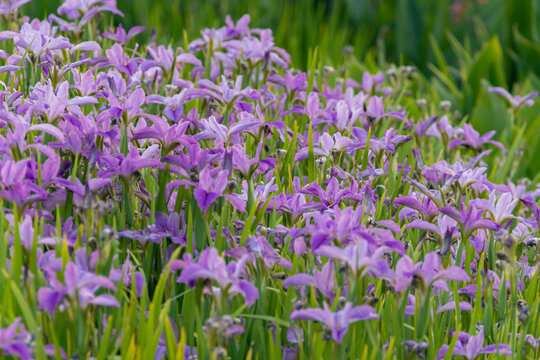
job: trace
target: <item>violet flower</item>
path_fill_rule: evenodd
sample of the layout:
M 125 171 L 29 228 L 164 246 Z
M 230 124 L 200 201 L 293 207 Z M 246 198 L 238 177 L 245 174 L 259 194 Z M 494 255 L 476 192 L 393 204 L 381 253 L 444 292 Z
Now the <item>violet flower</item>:
M 448 302 L 438 307 L 436 311 L 437 314 L 447 311 L 456 311 L 456 304 L 454 300 L 450 299 Z M 472 306 L 467 302 L 461 301 L 463 302 L 458 302 L 458 306 L 460 311 L 470 311 L 472 310 Z
M 20 7 L 32 1 L 33 0 L 5 0 L 7 1 L 1 3 L 0 6 L 0 15 L 8 17 L 11 14 L 18 10 Z
M 349 324 L 361 320 L 372 320 L 380 318 L 371 306 L 365 305 L 357 306 L 353 307 L 352 303 L 347 302 L 341 311 L 332 312 L 330 308 L 326 302 L 323 303 L 324 309 L 317 308 L 313 308 L 298 310 L 291 313 L 290 318 L 292 320 L 311 320 L 321 322 L 330 328 L 332 339 L 338 343 L 341 343 L 348 329 Z
M 419 213 L 422 217 L 422 219 L 429 221 L 439 213 L 438 208 L 430 198 L 426 196 L 418 196 L 418 193 L 412 194 L 417 196 L 416 197 L 410 196 L 403 196 L 397 197 L 394 201 L 394 206 L 403 206 L 407 208 L 412 209 Z M 419 197 L 424 200 L 418 200 Z
M 503 193 L 498 199 L 494 190 L 490 194 L 488 199 L 483 199 L 479 198 L 471 200 L 470 204 L 476 207 L 476 208 L 486 210 L 493 221 L 499 224 L 503 225 L 508 220 L 516 218 L 512 213 L 518 201 L 517 199 L 513 199 L 512 193 Z
M 122 154 L 115 158 L 103 158 L 106 162 L 105 167 L 108 170 L 102 170 L 100 173 L 100 177 L 111 177 L 120 176 L 124 181 L 128 182 L 132 175 L 137 171 L 144 168 L 162 168 L 163 164 L 158 160 L 146 158 L 139 155 L 139 150 L 133 146 L 129 151 L 128 155 L 125 158 Z
M 114 291 L 116 289 L 112 281 L 105 277 L 82 271 L 72 262 L 68 262 L 65 268 L 64 275 L 64 284 L 61 284 L 57 279 L 55 274 L 51 272 L 49 275 L 49 282 L 47 287 L 43 287 L 38 290 L 37 296 L 40 307 L 53 314 L 65 297 L 69 297 L 72 301 L 76 301 L 83 308 L 90 304 L 113 307 L 119 307 L 120 305 L 114 296 L 109 294 L 95 295 L 95 292 L 100 288 L 106 288 Z
M 537 226 L 540 230 L 540 208 L 535 201 L 530 200 L 522 197 L 521 201 L 532 213 L 533 220 L 536 220 Z
M 313 275 L 301 273 L 290 276 L 282 282 L 283 287 L 298 286 L 308 286 L 312 285 L 322 293 L 326 297 L 330 300 L 334 300 L 335 292 L 334 267 L 333 261 L 328 261 L 322 268 L 320 271 L 314 268 Z
M 132 140 L 147 139 L 156 139 L 161 145 L 162 150 L 161 153 L 162 156 L 167 155 L 177 147 L 182 144 L 186 145 L 191 143 L 190 139 L 185 133 L 189 123 L 185 122 L 179 124 L 171 125 L 168 122 L 166 118 L 160 117 L 154 117 L 153 119 L 152 126 L 136 130 L 132 137 Z
M 511 348 L 507 345 L 502 344 L 483 346 L 484 338 L 484 332 L 482 328 L 477 335 L 473 336 L 461 331 L 458 335 L 458 340 L 455 345 L 453 352 L 453 355 L 458 355 L 466 357 L 468 360 L 472 360 L 482 354 L 512 355 Z M 449 348 L 449 345 L 443 345 L 439 351 L 436 360 L 440 360 L 444 358 Z
M 374 250 L 369 246 L 367 240 L 361 239 L 352 244 L 347 246 L 343 249 L 338 247 L 325 245 L 320 247 L 315 254 L 333 259 L 342 261 L 349 266 L 355 276 L 363 276 L 366 274 L 381 278 L 383 277 L 387 278 L 391 277 L 393 273 L 389 268 L 387 261 L 382 258 L 384 254 L 388 251 L 385 246 L 379 246 Z
M 131 29 L 126 33 L 121 23 L 115 30 L 111 28 L 107 31 L 103 33 L 103 37 L 108 39 L 119 43 L 123 46 L 132 38 L 143 32 L 145 28 L 142 26 L 136 26 Z
M 83 17 L 83 19 L 89 17 L 89 14 L 92 14 L 91 18 L 92 17 L 99 12 L 104 11 L 108 11 L 122 16 L 123 15 L 117 8 L 116 4 L 116 0 L 65 0 L 63 4 L 58 8 L 58 15 L 66 15 L 67 18 L 71 20 Z
M 247 258 L 243 258 L 238 262 L 233 261 L 228 264 L 225 263 L 224 259 L 220 256 L 215 248 L 207 248 L 201 253 L 197 262 L 192 262 L 190 256 L 186 256 L 184 260 L 177 261 L 170 267 L 174 269 L 182 269 L 181 275 L 176 282 L 185 283 L 193 287 L 198 279 L 208 279 L 216 281 L 222 291 L 226 291 L 231 294 L 242 294 L 248 306 L 251 306 L 259 297 L 257 288 L 247 281 L 241 279 Z
M 289 270 L 292 268 L 292 263 L 280 255 L 280 254 L 276 248 L 270 244 L 264 236 L 248 236 L 244 247 L 236 247 L 226 252 L 226 255 L 241 259 L 246 256 L 253 265 L 256 266 L 256 258 L 261 259 L 265 266 L 269 269 L 271 269 L 275 266 L 280 266 Z
M 0 328 L 0 348 L 4 355 L 12 356 L 16 356 L 23 360 L 30 360 L 32 357 L 32 352 L 27 343 L 27 340 L 30 334 L 26 329 L 20 318 L 16 318 L 7 328 Z
M 449 291 L 446 281 L 470 281 L 470 278 L 464 270 L 456 266 L 452 266 L 446 269 L 441 269 L 441 262 L 438 256 L 434 251 L 425 255 L 424 261 L 414 264 L 412 260 L 407 256 L 403 257 L 397 262 L 395 276 L 393 280 L 394 286 L 394 290 L 398 292 L 410 286 L 411 284 L 419 286 L 423 291 L 428 291 L 432 285 L 445 291 Z
M 460 146 L 469 147 L 477 151 L 478 152 L 482 152 L 484 144 L 490 144 L 494 145 L 503 151 L 503 153 L 506 153 L 506 148 L 499 142 L 490 139 L 495 135 L 495 131 L 490 131 L 481 136 L 479 134 L 470 124 L 463 124 L 463 133 L 464 139 L 455 139 L 451 141 L 449 145 L 450 149 Z
M 277 84 L 286 89 L 287 93 L 289 94 L 307 89 L 307 80 L 306 73 L 301 72 L 293 76 L 287 69 L 285 72 L 285 76 L 281 77 L 277 75 L 270 76 L 266 81 Z
M 220 195 L 221 196 L 227 185 L 228 179 L 228 172 L 219 168 L 214 168 L 206 167 L 199 173 L 199 182 L 198 186 L 194 191 L 194 196 L 199 206 L 204 213 Z
M 352 197 L 352 195 L 349 188 L 343 187 L 339 184 L 338 180 L 334 176 L 328 183 L 326 190 L 323 189 L 317 182 L 310 184 L 300 191 L 300 193 L 314 196 L 318 197 L 324 206 L 328 207 L 332 207 L 338 204 L 343 200 Z
M 404 114 L 397 112 L 385 112 L 383 102 L 383 97 L 373 96 L 370 99 L 365 113 L 360 114 L 366 116 L 370 119 L 370 123 L 377 123 L 382 119 L 386 117 L 393 117 L 402 120 L 404 119 Z
M 525 106 L 530 107 L 534 104 L 534 98 L 538 95 L 537 91 L 532 92 L 523 97 L 519 96 L 512 96 L 506 89 L 499 87 L 489 87 L 488 90 L 489 92 L 494 93 L 501 96 L 507 100 L 510 104 L 511 108 L 516 111 Z
M 201 122 L 204 128 L 203 131 L 194 136 L 195 141 L 196 140 L 215 139 L 216 144 L 228 143 L 234 135 L 238 134 L 245 131 L 250 128 L 259 124 L 259 122 L 252 114 L 245 114 L 245 116 L 239 114 L 240 121 L 233 123 L 229 129 L 224 125 L 220 124 L 212 114 L 208 119 L 202 119 Z
M 461 229 L 464 238 L 468 238 L 475 230 L 483 228 L 492 230 L 497 231 L 500 229 L 500 225 L 493 221 L 484 219 L 482 217 L 483 210 L 476 210 L 471 206 L 468 211 L 463 204 L 459 213 L 455 208 L 451 207 L 445 207 L 438 210 L 443 213 L 455 220 L 459 225 Z

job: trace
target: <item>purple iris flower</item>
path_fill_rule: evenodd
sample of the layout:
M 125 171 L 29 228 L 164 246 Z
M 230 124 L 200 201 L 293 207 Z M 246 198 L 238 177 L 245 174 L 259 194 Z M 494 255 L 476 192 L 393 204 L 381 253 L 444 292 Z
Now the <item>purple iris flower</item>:
M 311 92 L 307 98 L 306 104 L 303 111 L 304 113 L 310 120 L 313 124 L 318 118 L 324 118 L 328 116 L 327 112 L 323 109 L 321 107 L 320 103 L 319 94 L 315 92 Z
M 196 140 L 215 139 L 216 144 L 228 143 L 233 136 L 245 131 L 250 128 L 255 126 L 260 123 L 252 114 L 241 114 L 238 115 L 240 121 L 233 124 L 228 128 L 224 125 L 220 124 L 212 114 L 208 119 L 202 119 L 201 123 L 204 127 L 203 131 L 194 136 L 195 141 Z
M 105 168 L 108 170 L 103 170 L 99 173 L 101 177 L 111 177 L 120 176 L 124 181 L 128 182 L 132 175 L 137 171 L 144 168 L 162 168 L 163 164 L 158 160 L 146 158 L 139 155 L 139 150 L 133 146 L 126 157 L 120 154 L 115 158 L 110 157 L 102 159 L 106 161 Z
M 253 100 L 259 100 L 261 96 L 258 90 L 255 90 L 249 87 L 244 89 L 242 87 L 243 76 L 238 76 L 235 82 L 231 84 L 224 76 L 218 86 L 211 81 L 206 79 L 200 80 L 197 84 L 199 89 L 193 89 L 193 94 L 196 95 L 212 98 L 225 105 L 229 104 L 233 104 L 245 98 Z
M 108 294 L 94 295 L 99 288 L 106 288 L 114 291 L 116 289 L 112 281 L 106 277 L 82 271 L 73 262 L 69 262 L 66 266 L 64 273 L 64 284 L 60 283 L 53 272 L 49 272 L 48 277 L 49 277 L 48 286 L 39 289 L 37 295 L 40 307 L 53 314 L 61 303 L 66 297 L 77 302 L 83 309 L 89 304 L 112 307 L 120 307 L 119 303 L 113 295 Z
M 152 126 L 141 128 L 143 129 L 136 130 L 132 137 L 132 140 L 147 139 L 156 139 L 161 145 L 162 149 L 161 154 L 166 155 L 182 144 L 186 145 L 192 143 L 191 139 L 185 135 L 186 130 L 189 124 L 186 122 L 170 125 L 165 117 L 153 117 L 152 122 Z
M 394 201 L 394 206 L 403 206 L 406 208 L 413 209 L 421 215 L 423 220 L 429 221 L 439 213 L 439 211 L 437 207 L 434 203 L 429 197 L 420 195 L 416 192 L 411 196 L 403 196 L 397 197 Z
M 143 288 L 145 285 L 145 280 L 144 275 L 140 272 L 136 271 L 136 267 L 132 264 L 128 256 L 125 262 L 117 269 L 111 269 L 109 276 L 110 280 L 116 283 L 123 282 L 124 287 L 128 287 L 132 285 L 132 281 L 134 278 L 136 291 L 139 298 L 142 294 Z
M 475 230 L 484 228 L 492 230 L 497 231 L 502 227 L 497 223 L 493 221 L 484 219 L 482 217 L 483 210 L 475 210 L 472 205 L 468 211 L 462 204 L 461 213 L 453 207 L 446 207 L 439 209 L 441 213 L 443 213 L 448 216 L 455 220 L 461 228 L 463 237 L 468 238 Z
M 263 67 L 269 64 L 275 64 L 283 68 L 287 68 L 290 61 L 290 56 L 286 51 L 278 47 L 274 46 L 274 38 L 270 29 L 256 29 L 246 36 L 244 36 L 239 40 L 231 40 L 224 43 L 223 47 L 229 51 L 227 55 L 234 59 L 239 59 L 246 61 L 249 65 L 253 67 L 257 64 L 263 62 Z M 259 36 L 254 36 L 255 33 Z M 224 58 L 221 56 L 220 60 Z
M 267 81 L 277 84 L 286 89 L 287 93 L 290 94 L 294 92 L 298 92 L 306 89 L 308 84 L 307 83 L 307 78 L 305 72 L 301 72 L 295 75 L 293 75 L 286 69 L 284 78 L 278 75 L 274 75 L 268 78 Z
M 386 117 L 393 117 L 402 120 L 405 118 L 404 114 L 399 112 L 385 112 L 383 101 L 383 97 L 372 96 L 369 101 L 367 107 L 366 112 L 360 114 L 366 116 L 370 119 L 371 123 L 378 123 L 382 119 Z
M 381 84 L 383 83 L 385 79 L 384 75 L 381 70 L 377 73 L 372 75 L 369 72 L 365 71 L 362 76 L 362 82 L 361 87 L 363 92 L 369 94 L 380 89 Z
M 228 179 L 228 172 L 219 168 L 214 168 L 206 167 L 199 173 L 199 182 L 198 186 L 194 191 L 194 196 L 199 206 L 204 213 L 218 197 L 222 195 L 227 185 Z
M 456 309 L 456 304 L 454 300 L 450 299 L 447 303 L 442 305 L 437 308 L 436 313 L 438 314 L 442 312 L 449 311 L 455 311 Z M 462 311 L 470 311 L 472 310 L 472 306 L 467 302 L 461 301 L 463 302 L 458 302 L 458 306 L 461 312 Z
M 63 4 L 58 8 L 58 15 L 66 15 L 67 18 L 71 20 L 83 17 L 83 19 L 89 17 L 89 14 L 92 14 L 91 18 L 92 17 L 99 12 L 106 11 L 114 13 L 123 16 L 123 15 L 117 8 L 116 4 L 116 0 L 65 0 Z
M 48 194 L 40 187 L 29 180 L 25 179 L 28 160 L 22 160 L 14 163 L 12 160 L 8 160 L 1 164 L 0 175 L 0 197 L 14 204 L 19 208 L 20 212 L 29 204 L 46 199 Z
M 532 213 L 532 216 L 535 221 L 536 219 L 537 226 L 540 230 L 540 208 L 535 201 L 529 200 L 531 199 L 522 198 L 521 201 Z
M 68 189 L 73 192 L 74 196 L 73 201 L 77 206 L 83 206 L 85 200 L 87 196 L 112 183 L 111 179 L 98 178 L 92 179 L 88 179 L 83 186 L 79 179 L 75 177 L 73 182 L 66 179 L 60 178 L 55 179 L 55 183 L 62 185 Z
M 0 40 L 13 39 L 18 51 L 22 54 L 29 52 L 40 59 L 48 52 L 71 48 L 72 45 L 67 38 L 55 36 L 51 24 L 46 21 L 41 23 L 36 19 L 31 23 L 25 22 L 21 27 L 19 31 L 4 31 L 0 32 Z
M 334 266 L 333 261 L 328 261 L 322 268 L 320 271 L 314 268 L 313 275 L 302 273 L 293 275 L 284 280 L 282 285 L 285 287 L 296 286 L 308 286 L 312 285 L 322 293 L 326 297 L 333 301 L 335 294 Z
M 352 207 L 348 207 L 342 210 L 336 206 L 333 210 L 333 217 L 329 212 L 319 213 L 313 213 L 314 224 L 311 231 L 312 234 L 310 243 L 313 251 L 316 251 L 320 246 L 328 244 L 335 240 L 338 244 L 345 244 L 347 240 L 357 237 L 362 214 L 364 210 L 363 206 L 359 206 L 356 210 Z
M 242 294 L 249 307 L 259 298 L 258 289 L 247 281 L 241 279 L 247 259 L 245 256 L 238 262 L 233 261 L 228 264 L 226 264 L 224 259 L 220 256 L 215 248 L 207 248 L 201 253 L 197 262 L 192 262 L 190 256 L 186 255 L 184 260 L 177 261 L 171 267 L 175 269 L 182 269 L 182 273 L 176 282 L 185 283 L 193 287 L 198 279 L 208 279 L 216 281 L 222 291 L 226 291 L 232 294 Z
M 461 173 L 459 173 L 454 176 L 446 181 L 440 190 L 433 190 L 429 189 L 423 184 L 417 181 L 407 177 L 407 181 L 417 188 L 421 193 L 432 200 L 435 205 L 439 208 L 444 206 L 444 202 L 441 193 L 446 194 L 449 190 L 451 186 L 461 175 Z
M 340 203 L 342 200 L 353 197 L 351 193 L 349 188 L 342 187 L 334 176 L 328 183 L 326 190 L 323 189 L 317 182 L 310 184 L 300 191 L 301 193 L 318 197 L 324 206 L 328 207 L 332 207 Z
M 304 214 L 322 210 L 326 207 L 318 202 L 306 202 L 306 195 L 296 193 L 291 195 L 278 194 L 275 199 L 275 206 L 280 213 L 287 213 L 291 215 L 294 223 Z
M 407 256 L 403 257 L 397 262 L 395 276 L 393 280 L 395 292 L 398 292 L 408 287 L 412 284 L 420 286 L 423 290 L 428 291 L 432 285 L 445 291 L 449 291 L 446 281 L 470 281 L 468 274 L 461 268 L 453 266 L 446 269 L 442 269 L 440 260 L 438 256 L 434 251 L 425 255 L 424 261 L 414 264 L 412 260 Z
M 137 71 L 139 59 L 131 58 L 124 53 L 122 46 L 117 43 L 110 48 L 106 50 L 106 55 L 108 60 L 109 60 L 107 64 L 114 67 L 119 71 L 130 76 L 134 75 Z M 143 90 L 139 88 L 138 90 Z
M 348 131 L 355 124 L 363 109 L 362 107 L 354 107 L 350 108 L 346 101 L 342 100 L 337 102 L 335 112 L 335 120 L 334 124 L 339 132 Z
M 160 212 L 156 212 L 156 222 L 154 226 L 158 232 L 166 233 L 173 243 L 178 244 L 183 244 L 186 242 L 185 233 L 181 230 L 185 228 L 185 224 L 181 224 L 183 220 L 178 213 L 174 212 L 168 215 L 164 213 Z
M 413 136 L 407 136 L 398 134 L 398 130 L 391 128 L 387 130 L 386 129 L 383 137 L 379 139 L 373 137 L 370 141 L 370 148 L 376 156 L 380 156 L 384 153 L 394 154 L 399 146 L 411 140 Z
M 534 103 L 534 98 L 538 95 L 537 91 L 532 92 L 523 97 L 519 96 L 512 96 L 506 89 L 499 87 L 489 87 L 487 91 L 494 93 L 503 97 L 510 103 L 511 107 L 514 111 L 518 110 L 524 106 L 531 107 Z
M 26 329 L 20 318 L 16 318 L 7 328 L 0 328 L 0 348 L 3 352 L 4 355 L 16 356 L 23 360 L 28 360 L 32 358 L 32 351 L 27 344 L 27 340 L 30 334 Z
M 145 28 L 142 26 L 136 26 L 131 29 L 126 33 L 121 23 L 115 30 L 111 28 L 107 31 L 103 33 L 103 37 L 113 41 L 117 42 L 123 46 L 131 39 L 144 31 Z
M 0 15 L 2 15 L 8 17 L 8 16 L 16 11 L 22 6 L 32 1 L 33 0 L 5 0 L 7 1 L 1 3 L 0 6 Z
M 507 192 L 502 194 L 497 198 L 496 191 L 492 191 L 490 194 L 488 199 L 483 199 L 479 198 L 471 200 L 471 204 L 475 206 L 476 208 L 486 210 L 489 215 L 490 215 L 492 220 L 499 224 L 503 225 L 508 220 L 516 218 L 512 213 L 518 201 L 517 199 L 513 199 L 512 194 Z
M 332 155 L 334 151 L 338 152 L 343 149 L 346 149 L 354 145 L 354 141 L 346 136 L 343 136 L 339 133 L 337 133 L 332 136 L 325 132 L 318 138 L 318 146 L 313 146 L 313 152 L 315 156 L 324 156 L 328 157 Z M 299 150 L 295 155 L 294 161 L 300 161 L 308 158 L 309 152 L 309 148 L 310 147 L 306 146 Z
M 172 73 L 177 65 L 184 63 L 189 63 L 198 66 L 202 65 L 201 61 L 197 59 L 194 55 L 187 53 L 181 53 L 175 54 L 175 52 L 170 45 L 166 48 L 162 45 L 158 46 L 154 46 L 147 49 L 150 59 L 151 60 L 145 60 L 141 65 L 141 71 L 147 72 L 151 69 L 157 69 L 167 76 Z
M 410 223 L 405 227 L 408 229 L 421 229 L 430 231 L 439 239 L 440 251 L 443 256 L 447 254 L 451 250 L 451 246 L 454 238 L 458 236 L 458 230 L 456 221 L 451 218 L 447 216 L 439 216 L 435 219 L 437 220 L 437 224 L 430 222 L 422 220 L 415 220 Z
M 469 360 L 473 360 L 478 356 L 482 354 L 490 354 L 511 355 L 512 353 L 511 348 L 507 345 L 502 344 L 483 346 L 484 340 L 484 332 L 482 328 L 477 335 L 473 336 L 461 331 L 458 335 L 458 340 L 455 345 L 453 352 L 453 355 L 458 355 L 463 356 Z M 448 345 L 443 345 L 440 350 L 436 358 L 438 360 L 443 359 L 448 351 L 449 347 Z
M 311 320 L 321 322 L 330 328 L 332 339 L 338 343 L 341 343 L 348 329 L 349 324 L 361 320 L 370 320 L 379 319 L 378 315 L 372 307 L 367 305 L 354 306 L 349 302 L 346 303 L 342 310 L 332 312 L 326 301 L 323 305 L 325 309 L 313 308 L 298 310 L 291 313 L 290 318 L 292 320 Z
M 463 124 L 463 133 L 464 139 L 455 139 L 451 141 L 449 145 L 451 150 L 452 149 L 459 146 L 469 147 L 479 152 L 481 152 L 483 148 L 484 144 L 490 144 L 494 145 L 506 153 L 506 148 L 499 142 L 490 139 L 495 135 L 495 131 L 490 131 L 480 137 L 479 133 L 469 124 Z
M 256 266 L 256 260 L 257 258 L 261 259 L 267 268 L 271 269 L 275 266 L 279 266 L 290 270 L 292 266 L 291 262 L 281 256 L 277 249 L 268 242 L 264 236 L 250 236 L 246 241 L 245 247 L 241 247 L 233 248 L 225 253 L 227 255 L 241 260 L 245 256 L 249 256 L 249 261 Z
M 360 276 L 369 275 L 380 278 L 389 278 L 394 274 L 390 269 L 386 260 L 383 259 L 383 255 L 388 251 L 386 247 L 382 246 L 378 247 L 374 250 L 368 243 L 368 241 L 361 239 L 352 244 L 347 246 L 343 249 L 338 247 L 325 245 L 320 247 L 315 254 L 333 259 L 343 261 L 352 271 L 355 275 Z
M 417 136 L 419 140 L 420 139 L 424 137 L 431 126 L 436 123 L 439 119 L 439 116 L 432 116 L 434 117 L 430 117 L 423 121 L 419 121 L 416 127 L 415 128 L 415 136 Z

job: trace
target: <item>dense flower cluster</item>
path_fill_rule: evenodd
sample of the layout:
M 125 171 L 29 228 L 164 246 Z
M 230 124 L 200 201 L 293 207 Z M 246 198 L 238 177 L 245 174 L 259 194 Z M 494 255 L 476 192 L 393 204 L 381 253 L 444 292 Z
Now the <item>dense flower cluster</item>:
M 415 68 L 404 67 L 342 80 L 333 68 L 312 66 L 308 72 L 292 70 L 288 53 L 274 44 L 271 30 L 252 29 L 247 15 L 218 29 L 206 29 L 185 48 L 135 42 L 143 27 L 125 31 L 121 25 L 100 33 L 100 18 L 121 14 L 114 0 L 67 0 L 46 20 L 20 18 L 16 10 L 29 0 L 7 1 L 0 8 L 7 29 L 1 32 L 0 69 L 0 195 L 3 205 L 0 215 L 2 294 L 0 344 L 3 354 L 28 358 L 104 358 L 108 354 L 131 358 L 286 358 L 375 358 L 448 358 L 447 353 L 472 359 L 481 354 L 538 354 L 538 316 L 529 320 L 529 309 L 540 315 L 538 262 L 539 258 L 540 186 L 523 181 L 512 182 L 512 170 L 501 165 L 512 153 L 490 133 L 482 135 L 443 106 L 439 109 L 428 101 L 414 101 Z M 535 94 L 514 97 L 501 88 L 489 89 L 509 101 L 513 114 L 534 103 Z M 503 170 L 506 183 L 498 184 L 494 179 Z

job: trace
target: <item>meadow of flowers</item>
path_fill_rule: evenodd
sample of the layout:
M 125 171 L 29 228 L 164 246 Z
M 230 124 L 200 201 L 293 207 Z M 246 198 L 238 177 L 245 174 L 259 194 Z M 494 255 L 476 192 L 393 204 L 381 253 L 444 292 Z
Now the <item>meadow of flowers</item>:
M 344 48 L 344 65 L 337 70 L 318 61 L 317 49 L 310 53 L 308 71 L 292 70 L 290 55 L 275 42 L 271 30 L 250 27 L 250 16 L 223 19 L 223 27 L 202 30 L 199 39 L 186 39 L 184 47 L 137 42 L 144 28 L 109 27 L 107 19 L 123 15 L 113 0 L 68 0 L 44 20 L 21 17 L 18 9 L 31 0 L 6 0 L 0 6 L 3 27 L 0 36 L 0 359 L 365 359 L 538 359 L 540 355 L 540 207 L 540 184 L 515 177 L 527 124 L 520 115 L 534 104 L 537 93 L 512 94 L 499 86 L 488 90 L 504 104 L 512 123 L 503 134 L 479 133 L 468 121 L 468 115 L 454 112 L 450 101 L 433 101 L 414 66 L 397 66 L 351 78 L 351 48 Z

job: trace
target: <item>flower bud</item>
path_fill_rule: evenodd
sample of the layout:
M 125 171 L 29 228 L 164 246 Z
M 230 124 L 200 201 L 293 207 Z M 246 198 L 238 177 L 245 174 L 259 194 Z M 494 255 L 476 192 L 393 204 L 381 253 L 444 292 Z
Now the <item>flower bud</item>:
M 439 109 L 444 112 L 448 112 L 450 110 L 451 106 L 451 102 L 447 100 L 444 100 L 439 103 Z
M 416 100 L 415 103 L 421 111 L 424 111 L 426 109 L 427 103 L 426 99 L 421 98 Z

